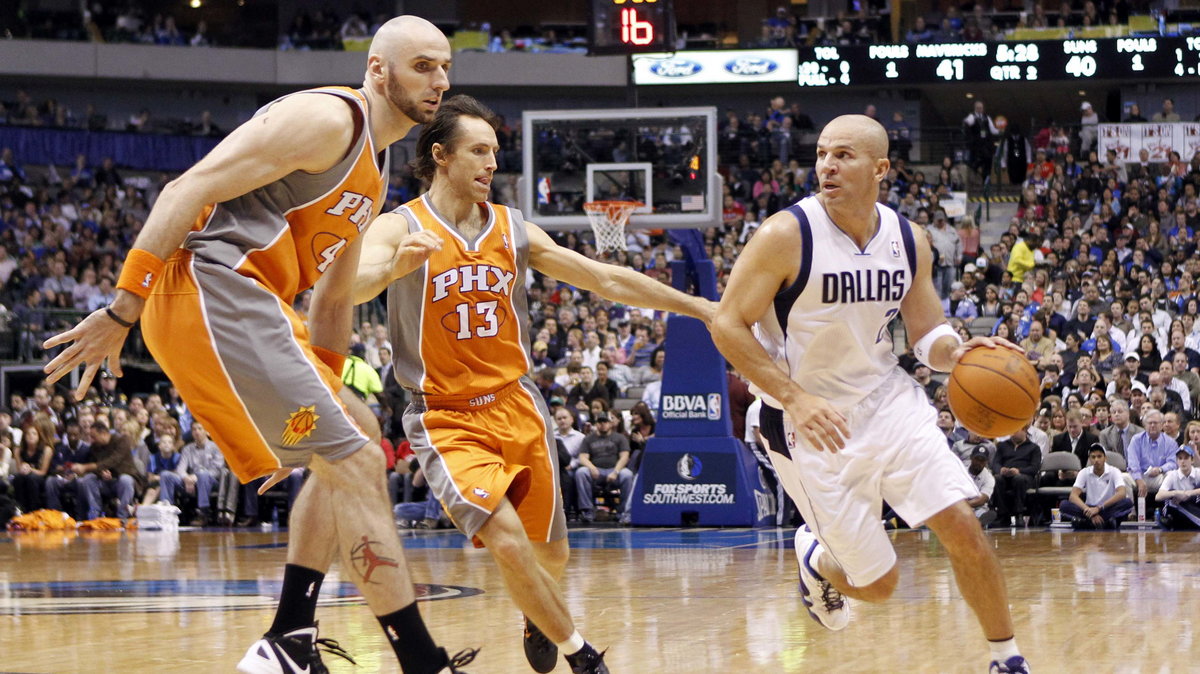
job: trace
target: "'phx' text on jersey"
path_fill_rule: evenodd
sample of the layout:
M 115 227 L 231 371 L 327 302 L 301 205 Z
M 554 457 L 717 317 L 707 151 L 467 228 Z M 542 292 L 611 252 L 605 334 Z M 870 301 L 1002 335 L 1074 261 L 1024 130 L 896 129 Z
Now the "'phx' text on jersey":
M 405 217 L 410 232 L 428 229 L 442 237 L 443 249 L 433 252 L 422 267 L 390 285 L 388 299 L 395 373 L 400 385 L 431 395 L 483 396 L 517 380 L 530 369 L 527 353 L 527 303 L 524 287 L 529 245 L 521 212 L 496 205 L 480 204 L 487 212 L 487 221 L 475 239 L 468 240 L 436 210 L 425 195 L 402 206 L 395 212 Z

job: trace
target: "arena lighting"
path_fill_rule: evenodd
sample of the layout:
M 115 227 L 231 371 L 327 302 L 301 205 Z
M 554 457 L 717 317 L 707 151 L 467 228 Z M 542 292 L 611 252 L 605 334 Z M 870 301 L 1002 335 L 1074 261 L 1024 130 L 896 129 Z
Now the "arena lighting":
M 199 9 L 202 5 L 202 0 L 190 0 L 190 7 L 194 9 Z

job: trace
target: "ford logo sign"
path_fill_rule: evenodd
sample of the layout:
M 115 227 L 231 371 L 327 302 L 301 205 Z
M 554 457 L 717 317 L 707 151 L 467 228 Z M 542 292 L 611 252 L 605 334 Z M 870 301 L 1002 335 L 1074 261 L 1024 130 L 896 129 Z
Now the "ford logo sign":
M 682 59 L 670 59 L 656 62 L 650 66 L 651 72 L 659 77 L 672 78 L 690 77 L 698 73 L 702 70 L 701 64 L 690 60 Z
M 769 74 L 778 68 L 778 64 L 772 60 L 761 58 L 752 57 L 750 58 L 740 58 L 729 61 L 725 65 L 725 69 L 732 74 L 744 76 L 756 76 Z

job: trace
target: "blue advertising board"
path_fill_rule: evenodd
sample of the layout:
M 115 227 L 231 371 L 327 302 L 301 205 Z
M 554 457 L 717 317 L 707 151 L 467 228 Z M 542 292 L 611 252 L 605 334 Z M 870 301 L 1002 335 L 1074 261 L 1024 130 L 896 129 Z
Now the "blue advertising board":
M 725 360 L 713 343 L 707 327 L 701 320 L 683 316 L 672 316 L 668 321 L 662 389 L 655 435 L 647 443 L 633 490 L 631 516 L 632 524 L 677 526 L 685 522 L 706 526 L 768 526 L 774 521 L 774 495 L 762 484 L 757 463 L 740 438 L 733 438 Z M 690 254 L 687 270 L 679 260 L 672 263 L 672 278 L 679 290 L 686 290 L 685 278 L 697 286 L 702 296 L 715 298 L 715 277 L 711 261 L 694 259 L 704 252 Z

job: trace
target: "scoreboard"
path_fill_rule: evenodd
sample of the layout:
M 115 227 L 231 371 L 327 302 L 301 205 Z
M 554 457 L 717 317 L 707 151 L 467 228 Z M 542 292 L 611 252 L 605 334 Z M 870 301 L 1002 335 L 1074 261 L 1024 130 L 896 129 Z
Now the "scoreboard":
M 832 46 L 799 48 L 797 84 L 802 87 L 833 87 L 862 85 L 899 86 L 955 82 L 974 83 L 1090 80 L 1193 79 L 1200 77 L 1200 37 L 1148 37 L 1074 39 L 1054 41 L 883 44 L 866 46 Z
M 662 52 L 672 50 L 676 39 L 675 23 L 672 0 L 589 0 L 590 19 L 588 23 L 589 54 L 627 54 L 647 52 Z

